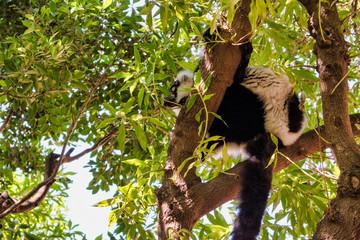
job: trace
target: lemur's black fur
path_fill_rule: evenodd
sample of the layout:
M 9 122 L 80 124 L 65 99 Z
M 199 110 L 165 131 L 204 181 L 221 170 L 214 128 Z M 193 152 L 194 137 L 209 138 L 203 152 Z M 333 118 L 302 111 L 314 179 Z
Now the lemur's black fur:
M 262 218 L 265 212 L 269 193 L 271 189 L 272 175 L 272 166 L 266 167 L 275 149 L 275 145 L 271 140 L 269 132 L 274 133 L 285 146 L 290 145 L 298 139 L 305 125 L 304 113 L 299 108 L 299 100 L 292 90 L 292 86 L 285 75 L 278 76 L 268 69 L 248 66 L 253 47 L 249 42 L 240 46 L 243 54 L 241 62 L 235 74 L 233 84 L 227 89 L 217 112 L 223 120 L 215 118 L 208 132 L 209 137 L 214 136 L 223 136 L 227 145 L 227 152 L 234 150 L 238 153 L 241 149 L 245 154 L 245 159 L 242 170 L 239 174 L 241 175 L 241 190 L 239 198 L 239 210 L 232 235 L 234 240 L 254 240 L 260 231 Z M 166 98 L 166 105 L 173 107 L 171 101 L 184 105 L 190 93 L 178 93 L 181 88 L 189 88 L 189 80 L 193 77 L 191 72 L 180 72 L 178 78 L 170 89 L 171 98 Z M 216 32 L 210 35 L 210 28 L 203 35 L 206 44 L 215 44 Z M 217 143 L 216 152 L 222 152 L 223 141 L 215 141 L 208 144 L 208 148 Z M 218 26 L 217 33 L 222 30 Z M 238 157 L 237 153 L 233 157 Z

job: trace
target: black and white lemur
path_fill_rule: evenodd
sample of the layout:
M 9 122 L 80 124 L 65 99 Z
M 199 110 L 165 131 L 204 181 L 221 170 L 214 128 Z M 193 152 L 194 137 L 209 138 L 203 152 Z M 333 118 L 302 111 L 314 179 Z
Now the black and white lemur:
M 272 167 L 266 167 L 276 147 L 268 134 L 272 133 L 280 139 L 279 144 L 286 146 L 293 144 L 300 136 L 306 124 L 304 113 L 299 107 L 299 99 L 293 91 L 293 87 L 287 76 L 275 74 L 271 69 L 256 67 L 248 67 L 249 60 L 252 50 L 251 42 L 242 46 L 249 51 L 244 55 L 235 75 L 233 84 L 227 88 L 223 99 L 217 111 L 223 120 L 215 118 L 208 131 L 208 136 L 223 136 L 226 143 L 226 149 L 229 155 L 236 158 L 242 154 L 245 159 L 241 174 L 241 190 L 239 200 L 239 210 L 232 235 L 234 240 L 255 240 L 260 231 L 262 218 L 266 209 L 268 197 L 271 189 L 272 175 Z M 182 89 L 194 87 L 193 73 L 189 70 L 185 70 L 178 73 L 177 78 L 170 88 L 171 97 L 165 97 L 165 105 L 173 108 L 174 112 L 179 112 L 189 96 L 191 91 L 182 91 Z M 210 157 L 221 158 L 223 141 L 209 142 L 208 149 L 213 144 L 218 143 L 215 149 L 215 154 Z M 209 30 L 204 33 L 204 39 L 208 41 L 213 40 L 214 35 L 209 34 Z

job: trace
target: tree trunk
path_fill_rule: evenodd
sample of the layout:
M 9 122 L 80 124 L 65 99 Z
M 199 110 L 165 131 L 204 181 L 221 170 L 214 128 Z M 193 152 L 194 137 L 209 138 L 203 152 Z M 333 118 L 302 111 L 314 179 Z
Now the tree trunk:
M 195 175 L 195 168 L 192 168 L 184 175 L 189 165 L 193 162 L 192 155 L 200 140 L 198 133 L 199 123 L 195 120 L 195 116 L 203 106 L 201 100 L 198 98 L 190 111 L 186 115 L 183 110 L 180 112 L 170 142 L 162 187 L 156 190 L 156 194 L 158 199 L 159 213 L 159 239 L 179 238 L 181 229 L 186 229 L 190 232 L 194 225 L 202 216 L 224 203 L 221 199 L 215 198 L 204 198 L 204 195 L 211 194 L 215 191 L 222 191 L 218 186 L 214 186 L 211 181 L 207 184 L 202 184 L 200 179 Z M 227 26 L 222 26 L 221 36 L 224 42 L 218 43 L 209 51 L 206 49 L 203 56 L 200 60 L 199 67 L 202 77 L 202 83 L 212 73 L 212 81 L 207 93 L 217 93 L 210 99 L 205 102 L 209 112 L 216 112 L 220 104 L 227 87 L 232 84 L 234 75 L 242 57 L 242 53 L 238 44 L 248 39 L 251 35 L 251 26 L 248 19 L 248 15 L 250 11 L 250 0 L 240 2 L 242 3 L 237 10 L 230 30 Z M 233 181 L 234 176 L 221 175 L 217 178 L 228 181 Z M 178 168 L 185 161 L 187 161 L 183 171 L 178 172 Z M 208 125 L 212 124 L 213 116 L 210 113 Z M 232 195 L 239 193 L 235 191 L 229 189 Z M 205 120 L 205 115 L 201 117 Z M 203 129 L 204 133 L 208 129 Z
M 319 73 L 320 79 L 325 131 L 338 164 L 341 172 L 338 182 L 337 197 L 331 201 L 330 207 L 326 212 L 323 219 L 318 223 L 317 230 L 312 239 L 360 239 L 360 150 L 354 139 L 349 118 L 348 111 L 347 90 L 348 92 L 347 77 L 347 70 L 349 61 L 349 57 L 347 52 L 348 46 L 344 39 L 341 29 L 342 24 L 339 18 L 336 6 L 335 1 L 325 2 L 321 2 L 321 6 L 319 6 L 319 1 L 310 1 L 302 0 L 301 2 L 306 8 L 310 16 L 308 24 L 311 36 L 316 40 L 314 51 L 318 59 L 317 64 L 317 70 Z

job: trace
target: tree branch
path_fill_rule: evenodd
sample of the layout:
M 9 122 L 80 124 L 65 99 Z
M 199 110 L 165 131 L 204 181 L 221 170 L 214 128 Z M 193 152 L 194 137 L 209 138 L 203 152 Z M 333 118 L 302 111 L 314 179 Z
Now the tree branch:
M 111 139 L 118 134 L 118 128 L 114 128 L 110 133 L 99 141 L 93 146 L 90 148 L 86 149 L 82 152 L 72 157 L 70 157 L 66 159 L 64 159 L 64 162 L 68 163 L 78 159 L 83 156 L 98 149 L 98 148 L 102 146 Z
M 20 200 L 16 201 L 10 197 L 7 191 L 3 193 L 0 192 L 0 219 L 5 218 L 8 214 L 15 213 L 20 213 L 27 212 L 31 210 L 40 205 L 43 200 L 47 194 L 51 186 L 55 182 L 55 178 L 51 177 L 57 174 L 59 161 L 56 160 L 62 155 L 54 153 L 50 153 L 45 159 L 45 169 L 44 180 L 40 183 L 25 196 Z M 106 136 L 100 140 L 92 147 L 85 150 L 79 154 L 72 157 L 70 156 L 74 149 L 73 147 L 67 152 L 63 158 L 62 164 L 67 162 L 71 162 L 81 157 L 90 152 L 94 151 L 106 143 L 115 136 L 118 132 L 118 128 L 115 128 Z
M 34 188 L 25 196 L 21 200 L 17 201 L 13 200 L 14 204 L 7 208 L 2 210 L 0 213 L 0 219 L 2 219 L 7 215 L 13 213 L 19 213 L 23 209 L 27 209 L 31 210 L 32 204 L 39 204 L 47 193 L 54 180 L 52 176 L 57 174 L 58 168 L 58 162 L 54 161 L 60 156 L 57 154 L 50 153 L 46 158 L 45 167 L 46 167 L 45 171 L 44 180 L 40 183 Z M 70 155 L 73 150 L 73 148 L 68 151 L 66 155 Z M 6 202 L 9 202 L 9 199 L 6 199 Z M 26 201 L 31 198 L 33 200 Z M 39 198 L 41 200 L 39 203 Z
M 7 116 L 2 125 L 0 128 L 0 133 L 3 132 L 4 129 L 6 128 L 10 121 L 13 114 L 13 107 L 11 106 L 7 115 Z
M 205 183 L 198 184 L 189 189 L 189 194 L 188 199 L 192 199 L 193 212 L 191 213 L 196 214 L 196 218 L 198 221 L 201 217 L 225 203 L 231 200 L 237 199 L 239 197 L 240 189 L 242 179 L 243 163 L 239 163 L 234 167 L 224 173 L 220 173 L 217 177 Z M 290 161 L 279 154 L 276 166 L 276 168 L 272 171 L 277 172 L 288 167 L 297 162 L 317 152 L 321 152 L 330 147 L 330 144 L 322 140 L 321 141 L 321 149 L 319 149 L 319 145 L 318 143 L 319 139 L 325 139 L 325 141 L 328 137 L 324 130 L 324 126 L 320 126 L 320 137 L 314 129 L 303 134 L 296 143 L 288 147 L 279 148 L 279 151 L 292 160 Z M 360 129 L 355 126 L 355 124 L 360 124 L 360 114 L 350 115 L 351 123 L 353 127 L 353 136 L 360 137 Z

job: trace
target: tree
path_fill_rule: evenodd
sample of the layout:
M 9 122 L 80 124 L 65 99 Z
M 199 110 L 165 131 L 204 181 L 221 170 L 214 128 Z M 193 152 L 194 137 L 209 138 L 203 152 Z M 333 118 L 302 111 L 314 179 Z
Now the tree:
M 310 238 L 359 239 L 359 230 L 359 147 L 354 138 L 360 135 L 359 95 L 358 32 L 357 2 L 293 1 L 173 1 L 90 1 L 80 0 L 66 1 L 54 0 L 46 1 L 25 0 L 21 1 L 4 1 L 1 10 L 0 75 L 1 131 L 0 216 L 4 236 L 13 239 L 33 235 L 62 238 L 83 234 L 75 231 L 71 222 L 67 225 L 55 223 L 47 228 L 34 224 L 36 216 L 57 215 L 60 223 L 65 221 L 62 212 L 53 211 L 54 201 L 61 206 L 69 175 L 61 170 L 62 163 L 69 164 L 90 151 L 92 157 L 88 164 L 95 178 L 88 185 L 95 195 L 100 190 L 107 191 L 112 184 L 119 187 L 113 198 L 100 202 L 97 206 L 113 206 L 109 224 L 117 227 L 109 236 L 126 239 L 160 239 L 188 237 L 195 239 L 222 239 L 230 233 L 231 228 L 218 210 L 208 213 L 226 202 L 238 197 L 242 165 L 235 159 L 202 162 L 198 157 L 201 147 L 199 143 L 215 112 L 242 56 L 236 44 L 250 38 L 254 47 L 250 65 L 266 66 L 289 76 L 297 90 L 303 90 L 304 107 L 308 116 L 308 131 L 291 147 L 278 149 L 272 193 L 269 202 L 270 208 L 279 210 L 265 214 L 261 239 Z M 200 62 L 201 82 L 205 82 L 211 72 L 211 84 L 204 95 L 198 94 L 176 120 L 169 109 L 163 108 L 163 98 L 179 69 L 186 68 L 194 70 L 199 62 L 195 52 L 202 46 L 200 32 L 210 26 L 213 30 L 217 21 L 227 31 L 223 38 Z M 70 146 L 75 148 L 83 141 L 93 146 L 79 155 L 73 155 Z M 54 146 L 63 146 L 61 152 L 53 153 Z M 205 214 L 210 224 L 201 219 Z

